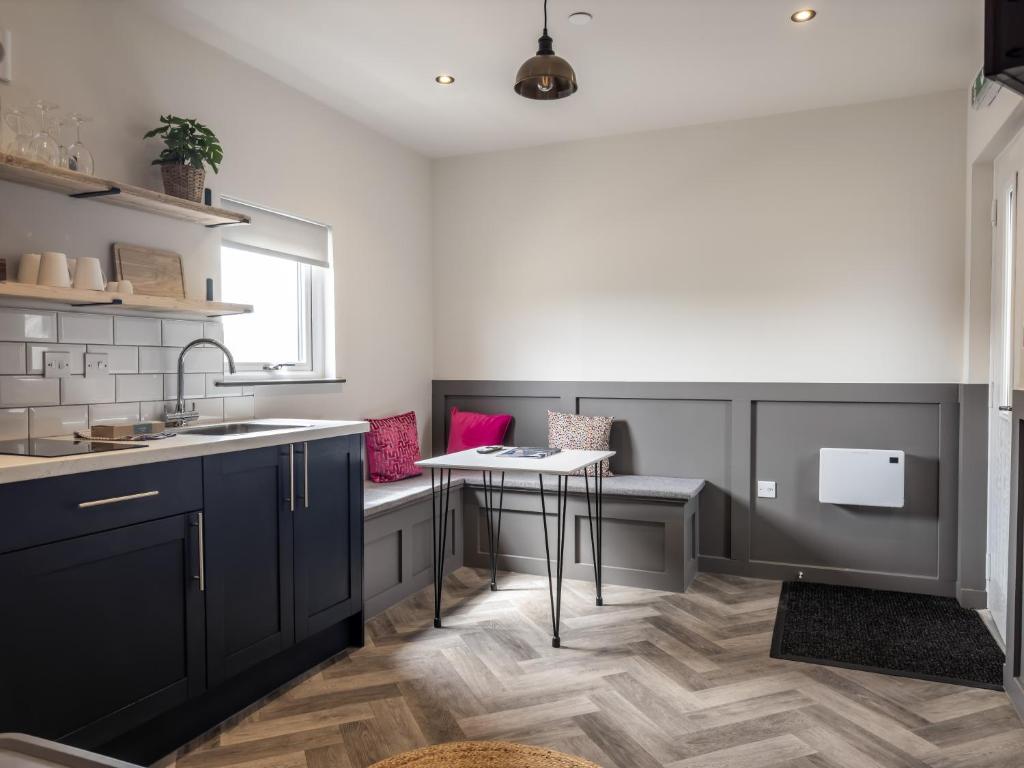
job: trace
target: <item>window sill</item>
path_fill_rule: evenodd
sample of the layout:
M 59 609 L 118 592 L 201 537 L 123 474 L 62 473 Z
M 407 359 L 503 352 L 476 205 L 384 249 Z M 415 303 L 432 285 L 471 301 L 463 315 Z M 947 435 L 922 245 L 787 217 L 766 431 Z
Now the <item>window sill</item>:
M 239 375 L 226 377 L 222 380 L 215 382 L 215 386 L 221 387 L 284 385 L 321 384 L 336 384 L 345 383 L 348 379 L 340 378 L 328 378 L 290 374 L 292 375 L 243 376 Z

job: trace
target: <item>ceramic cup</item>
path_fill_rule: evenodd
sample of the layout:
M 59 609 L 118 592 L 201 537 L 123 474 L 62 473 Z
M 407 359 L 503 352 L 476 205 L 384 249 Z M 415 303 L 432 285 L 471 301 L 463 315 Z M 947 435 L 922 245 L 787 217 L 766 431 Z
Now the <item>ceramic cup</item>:
M 67 258 L 68 265 L 69 277 L 73 286 L 75 280 L 77 264 L 78 259 L 71 257 Z
M 118 292 L 119 288 L 119 283 L 116 281 L 110 281 L 106 283 L 105 291 L 110 292 Z
M 38 279 L 39 284 L 54 287 L 69 288 L 71 283 L 66 254 L 57 252 L 44 252 L 41 257 Z
M 126 280 L 121 280 L 118 284 L 118 291 L 122 293 L 129 294 L 133 294 L 134 290 L 133 285 L 130 281 Z
M 41 254 L 37 253 L 27 253 L 23 254 L 19 262 L 18 275 L 17 279 L 19 283 L 37 284 L 38 280 L 41 258 Z
M 78 289 L 102 291 L 105 287 L 104 279 L 101 268 L 99 259 L 92 257 L 82 257 L 77 260 L 76 270 L 74 274 L 73 287 Z

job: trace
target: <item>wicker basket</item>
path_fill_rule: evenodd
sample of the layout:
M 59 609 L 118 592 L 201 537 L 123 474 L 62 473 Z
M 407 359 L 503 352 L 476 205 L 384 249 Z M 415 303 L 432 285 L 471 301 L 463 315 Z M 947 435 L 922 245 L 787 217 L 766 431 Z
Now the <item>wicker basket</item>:
M 205 168 L 189 166 L 182 164 L 162 164 L 161 168 L 164 190 L 166 194 L 195 202 L 202 202 L 205 183 Z
M 370 768 L 600 768 L 592 762 L 547 749 L 500 741 L 482 742 L 467 741 L 442 744 L 403 753 L 373 764 Z

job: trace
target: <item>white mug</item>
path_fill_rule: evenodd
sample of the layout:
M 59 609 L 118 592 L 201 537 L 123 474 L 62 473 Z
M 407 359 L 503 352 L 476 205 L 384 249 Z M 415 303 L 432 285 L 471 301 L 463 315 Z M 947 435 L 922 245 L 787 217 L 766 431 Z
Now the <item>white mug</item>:
M 43 252 L 41 259 L 38 280 L 39 284 L 54 287 L 70 287 L 70 276 L 66 254 L 58 252 Z
M 37 284 L 38 280 L 41 258 L 41 254 L 37 253 L 27 253 L 23 254 L 19 262 L 18 275 L 17 279 L 19 283 Z
M 101 268 L 99 259 L 92 257 L 82 257 L 77 260 L 77 264 L 74 276 L 73 287 L 79 289 L 100 291 L 104 290 L 105 284 Z
M 110 281 L 106 283 L 105 291 L 110 292 L 118 292 L 119 288 L 119 283 L 116 281 Z
M 133 285 L 130 281 L 126 280 L 121 280 L 118 284 L 118 291 L 125 294 L 133 294 L 134 290 Z
M 72 257 L 67 258 L 68 265 L 69 277 L 73 286 L 75 280 L 77 263 L 77 259 Z

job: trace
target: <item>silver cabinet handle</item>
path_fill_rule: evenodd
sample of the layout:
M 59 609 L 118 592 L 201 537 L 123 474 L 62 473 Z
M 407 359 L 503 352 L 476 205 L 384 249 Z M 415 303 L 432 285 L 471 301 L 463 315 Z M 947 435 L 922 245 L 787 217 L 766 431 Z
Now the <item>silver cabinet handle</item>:
M 1013 406 L 1011 405 L 1005 405 L 1001 406 L 998 406 L 998 410 L 1002 412 L 1012 412 L 1013 410 Z
M 205 543 L 204 520 L 204 513 L 198 512 L 198 528 L 199 572 L 198 578 L 199 582 L 199 588 L 201 592 L 205 592 Z
M 289 499 L 290 511 L 294 513 L 295 505 L 295 483 L 294 460 L 294 444 L 289 444 L 289 463 L 290 485 Z
M 78 505 L 79 508 L 88 508 L 130 501 L 145 498 L 158 496 L 160 492 L 156 490 L 137 493 L 121 496 L 81 502 Z
M 309 496 L 310 492 L 309 485 L 309 477 L 308 460 L 309 452 L 308 443 L 304 442 L 304 447 L 303 451 L 304 457 L 304 506 L 307 510 L 309 507 Z

